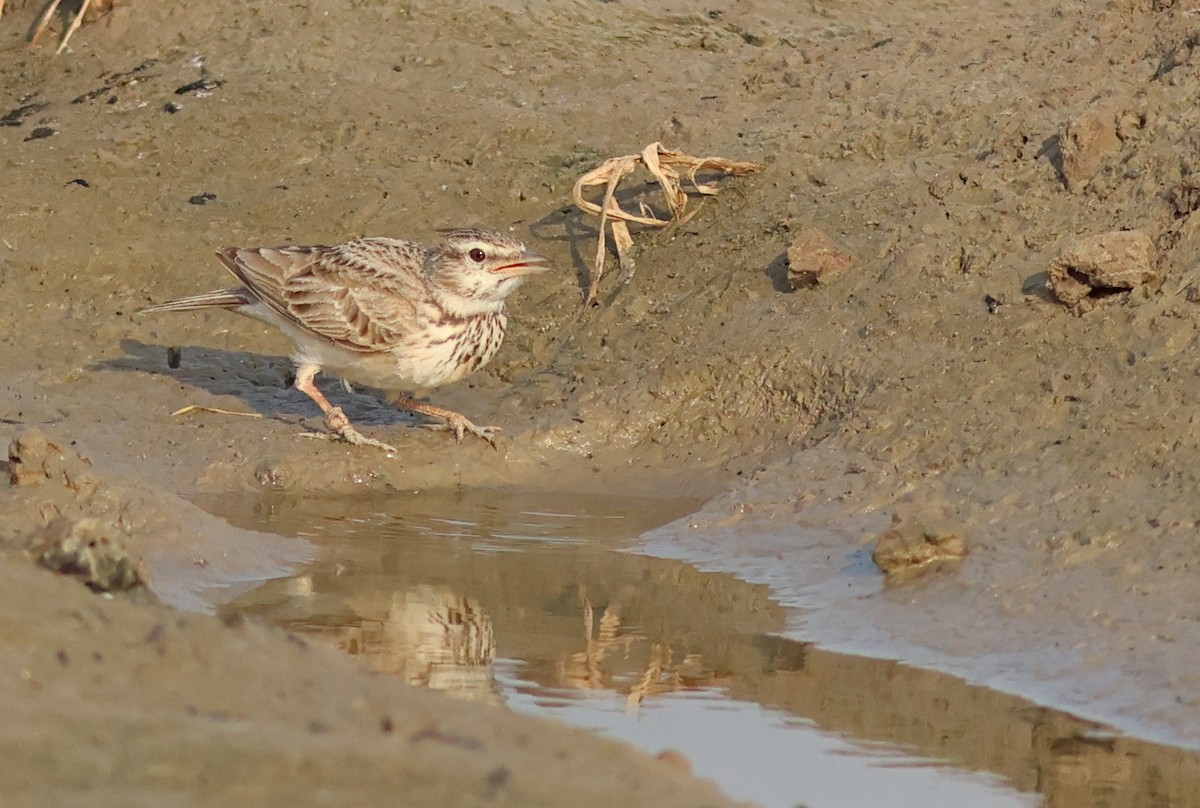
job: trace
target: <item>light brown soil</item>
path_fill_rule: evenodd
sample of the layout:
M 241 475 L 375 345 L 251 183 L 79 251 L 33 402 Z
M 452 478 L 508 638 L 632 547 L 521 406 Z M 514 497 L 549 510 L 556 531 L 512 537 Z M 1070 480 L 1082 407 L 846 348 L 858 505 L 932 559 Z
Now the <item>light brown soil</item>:
M 0 133 L 1 440 L 38 426 L 92 459 L 104 496 L 70 498 L 52 480 L 3 492 L 10 544 L 60 510 L 111 517 L 160 583 L 220 556 L 224 567 L 189 581 L 194 590 L 290 564 L 304 548 L 235 532 L 185 500 L 268 485 L 323 493 L 457 484 L 717 496 L 701 515 L 659 541 L 776 553 L 789 543 L 847 553 L 885 528 L 897 501 L 929 500 L 962 524 L 970 555 L 951 574 L 886 592 L 878 578 L 856 580 L 856 614 L 880 636 L 971 675 L 973 661 L 1041 644 L 1055 676 L 1116 673 L 1074 692 L 1074 706 L 1200 743 L 1200 689 L 1189 652 L 1200 640 L 1194 569 L 1199 563 L 1195 419 L 1198 220 L 1195 2 L 796 4 L 772 0 L 673 7 L 657 3 L 469 3 L 318 0 L 303 4 L 131 3 L 85 25 L 58 59 L 21 43 L 36 8 L 10 0 L 0 21 L 0 115 L 29 103 L 47 105 Z M 513 773 L 497 791 L 524 805 L 588 797 L 603 782 L 618 799 L 716 803 L 714 793 L 666 768 L 575 733 L 475 712 L 381 682 L 269 632 L 94 596 L 11 555 L 0 566 L 5 706 L 29 717 L 0 731 L 4 749 L 27 748 L 19 775 L 30 778 L 69 737 L 80 791 L 113 774 L 112 805 L 139 789 L 220 789 L 205 778 L 227 766 L 255 772 L 251 794 L 298 794 L 325 775 L 343 778 L 347 803 L 405 786 L 445 804 L 476 802 L 498 765 Z M 368 433 L 400 447 L 401 457 L 295 436 L 320 426 L 311 402 L 288 388 L 287 341 L 258 323 L 223 314 L 136 318 L 138 307 L 226 283 L 211 250 L 222 244 L 326 243 L 365 233 L 431 239 L 436 227 L 507 226 L 560 267 L 521 290 L 506 345 L 491 368 L 433 400 L 505 429 L 499 450 L 415 428 L 369 393 L 324 388 Z M 681 228 L 638 235 L 637 274 L 605 276 L 598 307 L 582 310 L 595 226 L 567 205 L 574 178 L 602 160 L 659 141 L 692 154 L 765 162 L 763 174 L 737 182 Z M 1164 284 L 1104 298 L 1086 314 L 1071 313 L 1046 293 L 1046 269 L 1077 236 L 1137 228 L 1154 240 Z M 784 257 L 795 236 L 815 226 L 854 258 L 831 282 L 792 290 Z M 562 754 L 579 794 L 551 793 L 532 776 L 540 756 Z M 438 738 L 481 737 L 497 757 L 469 755 L 461 744 L 413 740 L 435 711 Z M 171 412 L 190 404 L 260 412 L 264 419 Z M 404 710 L 404 730 L 383 738 L 379 716 Z M 204 77 L 223 81 L 203 97 L 174 91 Z M 151 752 L 195 739 L 189 755 L 158 761 Z M 137 738 L 124 759 L 104 750 L 114 738 Z M 442 769 L 413 751 L 436 748 L 452 757 Z M 168 369 L 167 346 L 183 346 L 182 367 Z M 56 802 L 34 788 L 29 804 Z

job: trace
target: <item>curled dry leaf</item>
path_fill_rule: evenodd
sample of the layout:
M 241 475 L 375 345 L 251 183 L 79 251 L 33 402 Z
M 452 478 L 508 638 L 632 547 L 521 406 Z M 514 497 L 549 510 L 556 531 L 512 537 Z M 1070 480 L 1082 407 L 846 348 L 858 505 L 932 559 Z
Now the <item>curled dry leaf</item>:
M 702 195 L 715 195 L 719 190 L 713 185 L 699 182 L 696 177 L 703 172 L 718 172 L 735 176 L 761 171 L 761 164 L 734 161 L 718 157 L 694 157 L 669 149 L 657 142 L 649 145 L 639 154 L 610 158 L 578 179 L 572 191 L 573 203 L 584 212 L 598 214 L 600 218 L 595 268 L 585 299 L 585 306 L 594 301 L 605 262 L 605 227 L 611 230 L 621 265 L 627 272 L 632 271 L 630 223 L 659 227 L 688 221 L 695 212 L 687 212 L 688 195 L 681 185 L 684 178 L 689 182 L 692 190 Z M 615 198 L 616 190 L 622 179 L 636 170 L 641 165 L 658 181 L 665 196 L 671 219 L 660 219 L 647 209 L 642 209 L 639 214 L 630 213 L 621 208 Z M 585 189 L 604 185 L 604 195 L 600 204 L 584 199 Z

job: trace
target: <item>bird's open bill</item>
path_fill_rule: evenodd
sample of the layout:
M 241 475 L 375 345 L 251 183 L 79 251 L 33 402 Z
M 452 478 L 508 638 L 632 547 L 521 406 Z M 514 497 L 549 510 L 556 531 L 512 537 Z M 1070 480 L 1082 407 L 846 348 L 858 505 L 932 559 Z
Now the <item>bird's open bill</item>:
M 538 254 L 526 250 L 517 262 L 496 267 L 490 270 L 492 274 L 504 277 L 516 277 L 541 272 L 550 269 L 547 258 Z

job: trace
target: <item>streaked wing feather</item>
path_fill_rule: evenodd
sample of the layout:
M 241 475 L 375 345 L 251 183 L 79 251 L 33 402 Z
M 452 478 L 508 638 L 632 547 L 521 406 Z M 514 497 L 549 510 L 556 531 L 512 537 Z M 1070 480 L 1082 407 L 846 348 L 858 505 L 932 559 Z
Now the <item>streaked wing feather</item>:
M 390 239 L 361 239 L 333 247 L 224 248 L 217 253 L 228 269 L 267 306 L 299 327 L 345 348 L 366 352 L 383 350 L 395 344 L 413 325 L 417 314 L 414 301 L 421 297 L 423 281 L 419 271 L 424 255 L 419 245 Z

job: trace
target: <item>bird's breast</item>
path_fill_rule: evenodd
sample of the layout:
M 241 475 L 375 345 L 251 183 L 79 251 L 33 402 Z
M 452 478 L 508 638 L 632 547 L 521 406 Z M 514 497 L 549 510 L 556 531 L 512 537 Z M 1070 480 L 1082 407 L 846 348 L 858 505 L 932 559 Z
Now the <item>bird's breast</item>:
M 499 349 L 506 331 L 506 318 L 504 314 L 494 312 L 461 318 L 443 318 L 430 324 L 399 359 L 406 367 L 417 386 L 431 388 L 459 381 L 487 364 Z

